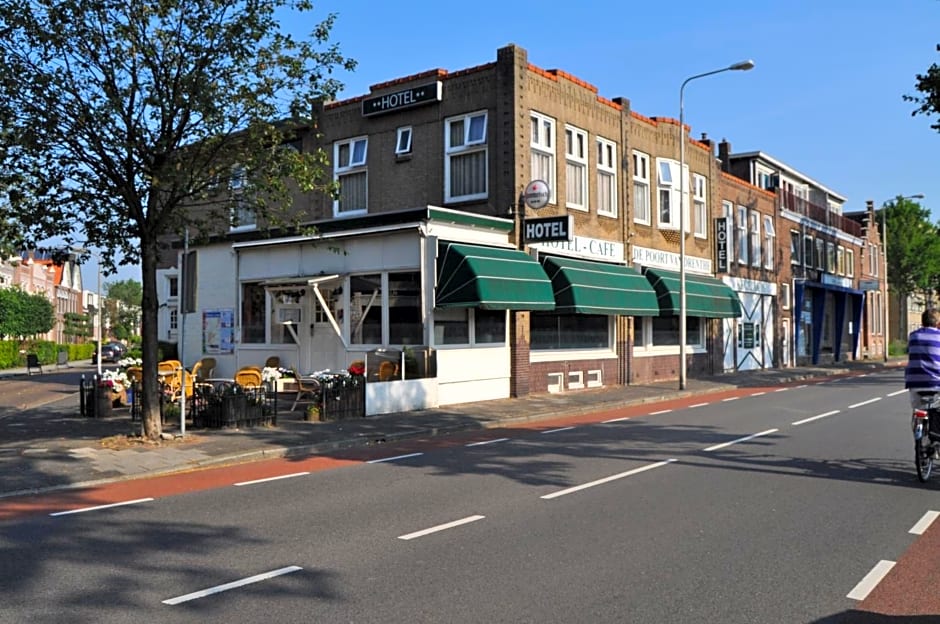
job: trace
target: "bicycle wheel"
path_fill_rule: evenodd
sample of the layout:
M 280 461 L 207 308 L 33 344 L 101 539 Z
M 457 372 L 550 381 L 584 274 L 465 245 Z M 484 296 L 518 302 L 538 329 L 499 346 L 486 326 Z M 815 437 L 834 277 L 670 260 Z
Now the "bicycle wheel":
M 923 483 L 927 481 L 931 472 L 933 464 L 933 456 L 934 452 L 932 444 L 925 444 L 922 439 L 915 439 L 915 464 L 919 481 Z

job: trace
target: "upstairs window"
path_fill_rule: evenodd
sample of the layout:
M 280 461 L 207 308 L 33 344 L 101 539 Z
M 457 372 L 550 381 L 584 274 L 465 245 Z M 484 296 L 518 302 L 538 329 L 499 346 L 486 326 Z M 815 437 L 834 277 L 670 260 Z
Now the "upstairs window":
M 467 201 L 487 198 L 488 189 L 487 160 L 488 156 L 487 141 L 487 112 L 479 112 L 447 119 L 445 123 L 445 201 Z
M 231 230 L 255 229 L 256 225 L 256 212 L 252 209 L 248 197 L 248 180 L 247 171 L 241 164 L 232 168 L 229 184 L 229 190 L 232 202 L 231 215 Z
M 799 231 L 795 230 L 790 230 L 790 263 L 796 265 L 800 265 L 802 260 L 802 255 L 801 236 Z
M 549 203 L 556 204 L 555 189 L 556 185 L 555 120 L 539 113 L 532 112 L 530 117 L 531 131 L 530 143 L 531 161 L 531 179 L 542 180 L 548 184 L 550 194 Z
M 650 157 L 644 153 L 633 151 L 633 164 L 634 212 L 633 217 L 635 222 L 648 225 L 651 223 L 650 202 Z
M 585 131 L 572 126 L 565 126 L 566 146 L 566 207 L 579 210 L 588 210 L 587 167 L 587 135 Z
M 751 260 L 751 265 L 757 267 L 761 267 L 761 247 L 760 224 L 760 214 L 755 211 L 751 211 L 749 216 L 750 226 L 750 240 L 751 246 L 750 251 L 752 255 Z
M 854 278 L 855 274 L 855 257 L 854 250 L 850 249 L 845 249 L 846 257 L 846 276 L 850 278 Z
M 365 212 L 367 208 L 367 189 L 368 175 L 366 167 L 368 140 L 365 136 L 337 142 L 334 145 L 334 179 L 339 185 L 340 191 L 339 198 L 334 201 L 334 216 Z
M 396 145 L 395 152 L 396 156 L 403 156 L 411 154 L 412 150 L 412 127 L 407 126 L 398 128 L 396 134 Z
M 697 237 L 702 238 L 707 238 L 707 227 L 708 223 L 707 204 L 706 179 L 703 175 L 693 174 L 692 179 L 693 184 L 694 224 L 694 232 Z
M 679 229 L 680 219 L 679 209 L 684 210 L 686 232 L 691 230 L 688 217 L 688 202 L 690 187 L 688 183 L 688 168 L 682 173 L 686 176 L 685 195 L 680 202 L 681 184 L 678 162 L 664 159 L 657 159 L 658 179 L 659 215 L 659 229 Z
M 737 208 L 736 227 L 737 233 L 736 240 L 738 252 L 738 262 L 742 265 L 747 265 L 749 256 L 748 241 L 747 207 L 738 205 Z
M 618 209 L 617 194 L 617 155 L 616 144 L 611 141 L 598 137 L 596 142 L 597 154 L 597 214 L 616 218 Z
M 775 267 L 775 254 L 776 238 L 775 229 L 773 221 L 773 216 L 769 215 L 763 215 L 764 231 L 764 268 L 773 270 Z

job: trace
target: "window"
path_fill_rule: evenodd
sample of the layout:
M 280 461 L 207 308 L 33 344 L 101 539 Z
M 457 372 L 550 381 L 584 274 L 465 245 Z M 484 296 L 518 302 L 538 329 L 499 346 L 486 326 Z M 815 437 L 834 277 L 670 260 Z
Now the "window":
M 708 218 L 707 209 L 706 178 L 698 174 L 693 174 L 692 178 L 694 210 L 694 232 L 697 237 L 703 238 L 707 238 L 707 232 Z
M 441 309 L 434 309 L 434 342 L 436 346 L 451 345 L 506 345 L 507 312 L 500 310 L 494 310 L 451 308 Z
M 618 209 L 617 192 L 617 157 L 616 144 L 608 140 L 598 137 L 596 142 L 597 152 L 597 214 L 616 218 Z
M 803 256 L 805 268 L 811 269 L 815 267 L 814 257 L 815 243 L 813 237 L 807 235 L 803 237 L 804 248 L 804 252 Z
M 174 309 L 170 309 L 169 316 L 169 330 L 175 333 L 178 329 L 178 320 L 179 316 L 178 313 L 178 309 L 172 308 Z
M 587 167 L 587 132 L 571 126 L 566 126 L 565 130 L 566 144 L 566 206 L 573 209 L 588 210 Z
M 775 252 L 776 240 L 775 229 L 773 221 L 773 216 L 769 215 L 763 215 L 764 229 L 764 268 L 773 270 L 775 267 Z
M 447 119 L 445 123 L 445 201 L 463 201 L 487 198 L 488 189 L 487 160 L 488 156 L 487 143 L 487 112 L 480 112 Z
M 555 119 L 533 112 L 531 116 L 531 137 L 530 141 L 531 161 L 531 178 L 542 180 L 548 184 L 550 193 L 549 203 L 556 203 L 555 189 L 556 185 L 555 146 Z
M 679 347 L 679 317 L 675 316 L 668 317 L 644 317 L 637 319 L 641 324 L 638 334 L 638 338 L 641 342 L 641 348 L 648 349 L 667 347 Z M 686 316 L 686 340 L 687 346 L 703 348 L 705 344 L 703 332 L 704 325 L 699 317 Z
M 790 230 L 790 263 L 797 265 L 801 264 L 802 255 L 801 236 L 799 231 L 795 230 Z
M 241 342 L 248 344 L 264 343 L 266 339 L 265 333 L 266 315 L 266 295 L 264 287 L 259 283 L 243 283 L 242 288 L 241 317 Z
M 371 344 L 378 345 L 382 344 L 382 274 L 370 274 L 368 275 L 355 275 L 350 277 L 349 322 L 351 344 Z
M 873 244 L 869 244 L 868 247 L 869 252 L 868 256 L 869 260 L 869 274 L 876 277 L 879 276 L 879 256 L 878 247 Z
M 365 136 L 348 140 L 336 142 L 334 146 L 334 179 L 339 185 L 339 198 L 334 201 L 334 216 L 346 214 L 363 212 L 367 210 L 367 147 L 368 141 Z
M 607 349 L 611 347 L 609 317 L 604 315 L 565 314 L 557 314 L 550 312 L 532 312 L 530 321 L 531 343 L 531 350 L 564 350 Z
M 507 313 L 502 310 L 492 310 L 474 309 L 474 331 L 473 342 L 476 344 L 505 344 L 507 327 L 506 323 Z
M 759 165 L 756 172 L 757 186 L 766 190 L 772 190 L 776 188 L 778 183 L 778 176 L 770 170 L 761 168 Z
M 249 202 L 247 191 L 248 187 L 247 170 L 241 166 L 234 166 L 229 181 L 229 188 L 232 204 L 230 216 L 231 220 L 230 228 L 234 230 L 251 229 L 256 228 L 256 215 Z
M 845 259 L 845 248 L 840 245 L 836 246 L 836 265 L 837 269 L 836 271 L 838 275 L 843 276 L 846 274 Z
M 419 272 L 407 272 L 403 273 L 388 273 L 388 297 L 389 341 L 390 345 L 423 345 L 423 325 L 421 311 L 421 278 Z
M 178 291 L 178 277 L 172 276 L 167 278 L 168 294 L 168 298 L 175 298 L 179 296 Z
M 271 293 L 270 336 L 269 342 L 273 344 L 297 344 L 297 336 L 302 320 L 301 304 L 304 296 L 304 289 L 299 286 L 295 288 L 275 291 Z
M 750 227 L 750 243 L 751 265 L 757 267 L 761 267 L 761 246 L 760 223 L 760 214 L 755 211 L 751 211 L 749 215 Z
M 634 151 L 633 156 L 634 221 L 640 223 L 649 225 L 651 221 L 650 206 L 650 182 L 649 155 Z
M 786 282 L 781 284 L 780 293 L 780 301 L 782 309 L 789 310 L 791 306 L 791 289 L 789 283 Z
M 725 200 L 722 203 L 722 217 L 726 220 L 727 226 L 726 234 L 727 238 L 727 251 L 729 266 L 734 260 L 735 239 L 734 232 L 734 206 L 732 202 Z
M 826 242 L 826 268 L 827 272 L 833 273 L 837 273 L 836 255 L 835 250 L 835 246 L 833 242 Z
M 748 249 L 747 226 L 747 207 L 738 205 L 737 208 L 737 214 L 736 223 L 737 231 L 736 244 L 738 251 L 738 261 L 740 265 L 748 265 Z
M 816 268 L 822 271 L 827 271 L 828 269 L 826 262 L 827 258 L 825 251 L 825 240 L 818 238 L 815 240 L 816 246 L 816 258 L 815 262 Z
M 850 249 L 846 249 L 846 273 L 847 277 L 854 278 L 855 274 L 854 270 L 855 266 L 854 250 Z
M 689 187 L 688 180 L 688 167 L 685 168 L 684 173 L 686 182 L 685 186 L 685 195 L 682 202 L 679 202 L 681 181 L 679 175 L 679 166 L 678 162 L 662 159 L 657 159 L 659 190 L 659 227 L 663 229 L 678 229 L 680 217 L 679 213 L 680 205 L 684 212 L 686 232 L 690 231 L 688 208 Z
M 410 155 L 412 151 L 412 128 L 411 126 L 397 128 L 395 155 L 398 156 Z

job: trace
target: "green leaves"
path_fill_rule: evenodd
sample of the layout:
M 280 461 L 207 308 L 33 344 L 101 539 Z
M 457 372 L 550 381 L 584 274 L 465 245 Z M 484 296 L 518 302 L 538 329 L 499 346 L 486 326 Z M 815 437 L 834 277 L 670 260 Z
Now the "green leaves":
M 33 336 L 43 334 L 51 330 L 55 321 L 53 304 L 42 294 L 35 294 L 27 293 L 19 287 L 0 289 L 0 336 L 16 338 L 21 340 Z

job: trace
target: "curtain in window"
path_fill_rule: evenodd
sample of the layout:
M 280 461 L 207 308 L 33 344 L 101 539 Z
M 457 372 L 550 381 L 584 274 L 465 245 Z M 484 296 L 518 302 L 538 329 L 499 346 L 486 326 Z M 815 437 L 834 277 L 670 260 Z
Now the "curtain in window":
M 481 194 L 486 192 L 486 151 L 477 151 L 472 153 L 460 154 L 451 156 L 450 185 L 451 183 L 450 196 L 457 197 Z
M 341 175 L 339 177 L 340 189 L 339 208 L 339 212 L 346 212 L 367 209 L 367 171 Z

